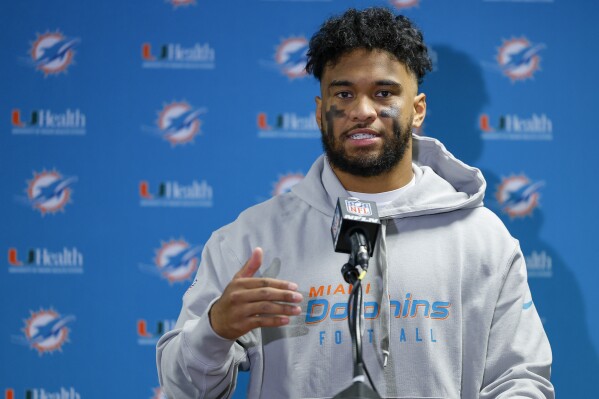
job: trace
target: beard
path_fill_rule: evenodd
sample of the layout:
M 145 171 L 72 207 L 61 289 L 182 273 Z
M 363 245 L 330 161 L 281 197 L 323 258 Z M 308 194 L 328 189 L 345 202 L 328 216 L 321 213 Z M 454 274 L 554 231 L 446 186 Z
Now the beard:
M 381 151 L 375 154 L 367 153 L 370 150 L 364 149 L 364 154 L 359 153 L 354 156 L 349 156 L 341 142 L 335 138 L 333 131 L 332 123 L 328 124 L 326 132 L 321 128 L 321 137 L 323 148 L 328 159 L 332 166 L 342 171 L 356 176 L 367 177 L 378 176 L 390 171 L 394 167 L 401 161 L 410 145 L 411 134 L 410 123 L 402 127 L 397 120 L 393 120 L 393 133 L 390 137 L 382 136 L 383 140 L 383 147 Z

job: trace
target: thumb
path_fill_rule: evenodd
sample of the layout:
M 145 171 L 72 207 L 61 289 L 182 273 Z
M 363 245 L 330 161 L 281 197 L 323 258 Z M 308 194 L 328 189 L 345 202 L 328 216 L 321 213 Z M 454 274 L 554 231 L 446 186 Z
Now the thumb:
M 260 267 L 262 263 L 263 257 L 263 251 L 261 247 L 257 247 L 253 250 L 249 259 L 239 271 L 236 275 L 236 278 L 245 277 L 253 277 L 256 272 Z

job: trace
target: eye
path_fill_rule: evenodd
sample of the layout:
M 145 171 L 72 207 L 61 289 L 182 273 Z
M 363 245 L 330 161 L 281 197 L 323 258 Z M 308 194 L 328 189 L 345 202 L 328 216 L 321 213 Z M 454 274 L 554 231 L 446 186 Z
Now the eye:
M 392 92 L 387 90 L 382 90 L 378 92 L 377 92 L 375 96 L 378 97 L 387 98 L 392 96 Z
M 353 96 L 351 92 L 346 91 L 342 91 L 335 94 L 335 96 L 342 99 L 346 99 L 353 98 Z

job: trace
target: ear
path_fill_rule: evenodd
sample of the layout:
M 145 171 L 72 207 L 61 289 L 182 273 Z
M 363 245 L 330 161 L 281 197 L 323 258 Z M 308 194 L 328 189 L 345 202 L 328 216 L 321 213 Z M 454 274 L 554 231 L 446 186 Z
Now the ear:
M 414 109 L 414 116 L 413 120 L 412 127 L 417 128 L 421 127 L 424 121 L 426 114 L 426 96 L 423 92 L 414 97 L 414 101 L 413 105 Z
M 316 106 L 316 110 L 315 114 L 317 123 L 321 131 L 322 129 L 322 99 L 318 96 L 315 97 Z

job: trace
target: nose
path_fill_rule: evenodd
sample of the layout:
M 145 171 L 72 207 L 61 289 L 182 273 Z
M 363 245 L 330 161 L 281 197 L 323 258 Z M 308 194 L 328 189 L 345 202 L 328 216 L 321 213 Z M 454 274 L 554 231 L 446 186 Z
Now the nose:
M 350 119 L 354 122 L 371 122 L 375 120 L 377 116 L 376 110 L 371 100 L 366 96 L 359 96 L 353 103 L 350 110 L 349 115 Z

